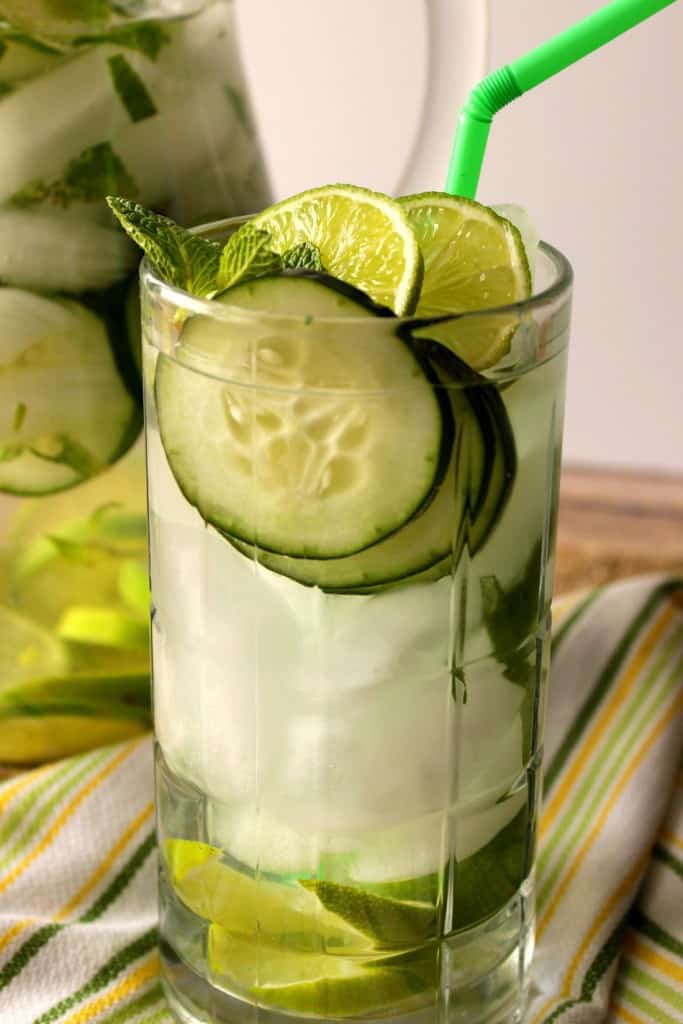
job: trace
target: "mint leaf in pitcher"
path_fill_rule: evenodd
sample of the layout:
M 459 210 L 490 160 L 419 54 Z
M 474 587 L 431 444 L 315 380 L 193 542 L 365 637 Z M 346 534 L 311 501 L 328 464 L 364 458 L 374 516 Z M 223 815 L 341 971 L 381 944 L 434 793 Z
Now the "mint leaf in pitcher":
M 122 54 L 115 54 L 107 59 L 114 88 L 133 122 L 138 122 L 153 116 L 157 113 L 157 108 L 141 77 Z
M 73 42 L 73 46 L 88 46 L 100 43 L 108 43 L 137 51 L 150 60 L 156 60 L 162 47 L 169 42 L 171 37 L 162 27 L 160 23 L 153 21 L 146 21 L 129 24 L 116 25 L 97 34 L 88 34 L 77 37 Z
M 73 202 L 80 201 L 86 202 L 99 201 L 109 192 L 132 195 L 137 192 L 137 184 L 109 142 L 104 142 L 85 149 L 68 163 L 61 177 L 46 181 L 41 179 L 33 180 L 11 196 L 9 202 L 19 208 L 27 208 L 39 203 L 47 202 L 65 208 Z
M 206 297 L 214 294 L 217 287 L 217 279 L 222 247 L 217 243 L 198 236 L 183 228 L 167 217 L 157 214 L 134 202 L 120 197 L 107 196 L 108 204 L 130 238 L 143 250 L 158 273 L 169 284 L 183 289 L 198 297 Z

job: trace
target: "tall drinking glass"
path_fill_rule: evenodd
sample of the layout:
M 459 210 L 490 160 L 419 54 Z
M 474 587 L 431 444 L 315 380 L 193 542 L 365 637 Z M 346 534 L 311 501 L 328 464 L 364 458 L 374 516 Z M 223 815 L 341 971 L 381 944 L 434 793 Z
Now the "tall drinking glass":
M 550 614 L 572 270 L 559 251 L 540 246 L 534 297 L 513 307 L 464 315 L 431 327 L 389 317 L 321 319 L 239 309 L 194 298 L 165 284 L 143 265 L 143 335 L 153 614 L 153 660 L 163 976 L 171 1004 L 181 1021 L 236 1022 L 357 1019 L 473 1024 L 521 1019 L 534 940 L 534 871 L 550 637 Z M 362 486 L 390 506 L 404 492 L 405 474 L 418 471 L 413 441 L 421 435 L 427 401 L 443 419 L 436 490 L 391 533 L 353 553 L 325 559 L 285 556 L 263 538 L 261 513 L 251 508 L 246 481 L 256 477 L 290 529 L 292 512 L 305 539 L 323 529 L 341 541 L 359 528 L 341 517 L 321 523 L 317 507 L 330 492 L 342 498 Z M 457 355 L 473 338 L 507 332 L 510 352 L 495 368 L 475 375 Z M 243 528 L 230 534 L 207 522 L 216 490 L 244 487 Z M 404 458 L 381 467 L 381 481 L 364 479 L 364 452 L 398 429 Z M 233 479 L 207 469 L 206 446 L 235 467 Z M 301 370 L 322 352 L 315 388 L 300 386 Z M 226 237 L 231 223 L 207 228 L 212 237 Z

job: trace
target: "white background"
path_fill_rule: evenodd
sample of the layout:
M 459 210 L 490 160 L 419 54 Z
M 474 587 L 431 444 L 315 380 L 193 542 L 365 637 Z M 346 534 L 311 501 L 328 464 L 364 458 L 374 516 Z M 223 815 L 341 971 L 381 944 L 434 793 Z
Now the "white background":
M 497 114 L 478 196 L 484 202 L 517 201 L 529 207 L 544 237 L 563 249 L 574 263 L 576 282 L 565 447 L 567 461 L 683 471 L 683 0 Z M 398 187 L 420 123 L 439 134 L 440 153 L 407 182 L 413 188 L 441 188 L 450 133 L 461 97 L 453 105 L 444 97 L 423 116 L 428 66 L 435 63 L 434 40 L 430 44 L 424 0 L 239 0 L 238 7 L 246 60 L 277 196 L 315 184 L 344 180 L 392 191 Z M 489 69 L 509 61 L 600 5 L 598 0 L 490 0 Z M 463 56 L 463 37 L 452 39 L 451 60 L 459 62 L 470 85 L 476 76 L 476 55 Z M 442 83 L 452 77 L 452 68 L 438 68 Z

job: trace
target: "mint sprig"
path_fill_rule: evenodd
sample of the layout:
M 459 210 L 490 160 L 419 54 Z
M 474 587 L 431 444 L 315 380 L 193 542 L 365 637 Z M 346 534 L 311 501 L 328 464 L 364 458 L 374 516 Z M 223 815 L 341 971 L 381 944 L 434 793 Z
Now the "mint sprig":
M 170 284 L 183 289 L 199 297 L 210 297 L 245 281 L 290 269 L 324 270 L 318 248 L 309 242 L 301 243 L 279 256 L 271 247 L 272 239 L 270 233 L 247 223 L 232 234 L 224 246 L 190 232 L 169 219 L 125 198 L 108 195 L 107 202 L 127 234 L 145 253 L 159 275 Z
M 229 238 L 222 251 L 217 277 L 216 286 L 219 290 L 223 290 L 248 279 L 279 271 L 282 267 L 281 258 L 270 248 L 271 236 L 269 232 L 255 228 L 247 222 Z
M 153 212 L 130 200 L 109 195 L 106 201 L 128 235 L 144 252 L 160 276 L 171 285 L 186 290 L 199 297 L 206 297 L 215 293 L 218 271 L 221 255 L 221 245 L 191 233 L 168 218 Z
M 320 272 L 324 270 L 320 252 L 317 246 L 310 242 L 306 241 L 298 244 L 285 252 L 281 257 L 283 269 L 306 269 Z

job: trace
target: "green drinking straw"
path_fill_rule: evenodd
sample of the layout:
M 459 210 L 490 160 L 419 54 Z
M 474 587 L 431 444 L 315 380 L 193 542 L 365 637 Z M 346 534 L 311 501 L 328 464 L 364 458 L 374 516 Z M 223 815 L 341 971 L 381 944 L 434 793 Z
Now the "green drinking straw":
M 676 0 L 615 0 L 512 62 L 491 73 L 472 89 L 459 117 L 445 187 L 447 193 L 471 198 L 475 196 L 492 119 L 501 108 L 531 89 L 671 4 Z

